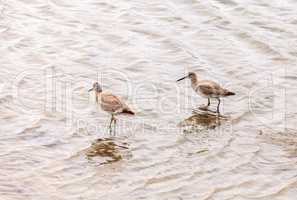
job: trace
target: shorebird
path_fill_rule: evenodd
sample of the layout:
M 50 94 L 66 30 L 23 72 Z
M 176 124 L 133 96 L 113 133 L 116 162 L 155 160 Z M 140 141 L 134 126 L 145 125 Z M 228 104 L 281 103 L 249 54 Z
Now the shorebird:
M 198 79 L 197 75 L 193 72 L 189 72 L 187 76 L 184 77 L 177 80 L 177 82 L 182 80 L 186 78 L 190 78 L 191 80 L 191 86 L 194 90 L 197 93 L 201 96 L 208 99 L 208 102 L 206 107 L 207 109 L 210 105 L 210 101 L 211 97 L 213 100 L 214 98 L 218 100 L 217 109 L 217 113 L 220 113 L 219 109 L 221 100 L 219 99 L 222 97 L 230 96 L 236 94 L 222 87 L 218 84 L 212 81 L 206 80 L 202 80 Z
M 102 88 L 98 82 L 95 82 L 89 92 L 94 91 L 95 91 L 96 101 L 97 104 L 101 106 L 102 109 L 110 114 L 111 114 L 111 120 L 109 126 L 110 130 L 111 129 L 112 123 L 116 124 L 116 120 L 115 115 L 121 114 L 136 115 L 121 98 L 114 95 L 106 91 L 102 91 Z

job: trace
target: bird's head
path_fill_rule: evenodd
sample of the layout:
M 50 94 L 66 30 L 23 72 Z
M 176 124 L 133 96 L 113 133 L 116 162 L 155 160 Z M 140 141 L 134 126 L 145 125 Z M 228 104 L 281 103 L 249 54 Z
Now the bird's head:
M 88 90 L 89 92 L 94 91 L 98 93 L 101 93 L 102 91 L 102 89 L 99 83 L 97 82 L 94 83 L 92 88 Z
M 197 78 L 197 75 L 193 72 L 189 72 L 188 75 L 181 78 L 177 80 L 177 82 L 182 80 L 186 78 L 191 78 L 189 79 L 193 80 Z

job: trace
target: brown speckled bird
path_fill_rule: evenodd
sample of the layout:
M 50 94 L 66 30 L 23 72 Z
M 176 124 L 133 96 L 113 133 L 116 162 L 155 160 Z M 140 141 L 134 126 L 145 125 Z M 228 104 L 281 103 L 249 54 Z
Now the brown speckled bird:
M 96 101 L 97 104 L 100 105 L 103 110 L 111 114 L 111 119 L 109 127 L 111 128 L 113 121 L 115 126 L 116 123 L 116 120 L 115 115 L 122 114 L 135 115 L 135 114 L 122 99 L 108 92 L 104 91 L 102 91 L 102 89 L 99 83 L 97 82 L 93 84 L 93 88 L 90 89 L 89 92 L 91 91 L 95 91 Z
M 224 88 L 223 88 L 218 84 L 212 81 L 206 80 L 202 80 L 198 79 L 197 75 L 193 72 L 188 72 L 190 73 L 186 76 L 177 80 L 178 81 L 180 81 L 186 78 L 190 78 L 191 80 L 191 85 L 195 92 L 197 93 L 201 96 L 205 98 L 208 98 L 208 103 L 206 107 L 209 107 L 210 105 L 210 99 L 213 98 L 217 99 L 218 101 L 217 109 L 217 113 L 219 113 L 220 101 L 220 97 L 225 97 L 233 95 L 235 95 L 236 94 L 232 92 Z

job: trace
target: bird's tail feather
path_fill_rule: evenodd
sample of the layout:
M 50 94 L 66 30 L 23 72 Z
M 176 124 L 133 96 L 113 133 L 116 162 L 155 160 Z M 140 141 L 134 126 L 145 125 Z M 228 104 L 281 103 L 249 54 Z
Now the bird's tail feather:
M 125 109 L 121 112 L 125 114 L 135 115 L 136 114 L 132 111 L 128 109 Z
M 231 96 L 236 94 L 235 93 L 230 91 L 227 91 L 225 95 L 227 96 Z

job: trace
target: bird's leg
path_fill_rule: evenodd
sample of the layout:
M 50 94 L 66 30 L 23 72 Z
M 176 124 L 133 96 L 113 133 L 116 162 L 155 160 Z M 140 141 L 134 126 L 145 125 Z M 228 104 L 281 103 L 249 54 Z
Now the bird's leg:
M 114 120 L 114 134 L 115 136 L 116 126 L 117 118 L 116 120 L 115 116 L 113 122 Z
M 110 124 L 109 125 L 110 130 L 114 119 L 113 113 L 111 116 Z
M 109 132 L 110 136 L 112 133 L 112 129 L 113 128 L 109 127 Z
M 216 98 L 218 99 L 217 112 L 218 113 L 220 113 L 219 109 L 221 101 L 220 98 Z
M 207 105 L 203 105 L 199 107 L 200 110 L 207 111 L 209 106 L 210 106 L 210 99 L 208 96 L 208 101 Z

